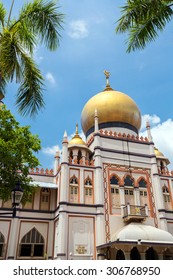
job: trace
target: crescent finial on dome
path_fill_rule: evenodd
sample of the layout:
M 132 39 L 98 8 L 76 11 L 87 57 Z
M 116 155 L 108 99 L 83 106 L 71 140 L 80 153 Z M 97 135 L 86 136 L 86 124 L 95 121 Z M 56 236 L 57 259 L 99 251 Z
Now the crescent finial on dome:
M 106 77 L 107 86 L 111 85 L 109 83 L 110 72 L 106 70 L 104 70 L 104 73 Z
M 106 77 L 106 87 L 104 91 L 112 90 L 112 88 L 110 86 L 109 78 L 111 74 L 110 73 L 109 71 L 105 70 L 104 69 L 104 73 Z

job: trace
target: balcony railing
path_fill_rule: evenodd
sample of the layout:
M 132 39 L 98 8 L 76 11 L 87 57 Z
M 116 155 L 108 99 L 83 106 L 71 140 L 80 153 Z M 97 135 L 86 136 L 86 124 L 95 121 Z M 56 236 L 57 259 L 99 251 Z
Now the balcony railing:
M 147 205 L 143 206 L 131 205 L 128 203 L 123 209 L 123 215 L 124 221 L 129 222 L 134 221 L 138 221 L 146 219 L 147 216 L 148 218 L 148 209 Z

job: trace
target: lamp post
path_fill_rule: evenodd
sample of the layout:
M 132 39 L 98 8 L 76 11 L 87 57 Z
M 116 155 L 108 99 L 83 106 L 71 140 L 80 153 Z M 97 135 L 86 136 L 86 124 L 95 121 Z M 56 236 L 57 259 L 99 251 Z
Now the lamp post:
M 11 192 L 12 205 L 13 211 L 13 217 L 16 217 L 16 206 L 19 206 L 20 203 L 23 195 L 23 189 L 21 188 L 20 181 L 18 181 L 15 187 Z
M 17 211 L 16 207 L 19 206 L 20 203 L 23 195 L 23 189 L 21 188 L 20 181 L 18 181 L 14 189 L 12 189 L 11 193 L 12 207 L 13 211 L 4 212 L 0 213 L 0 216 L 4 216 L 7 215 L 9 219 L 10 216 L 8 215 L 12 215 L 13 218 L 12 221 L 10 228 L 10 232 L 8 246 L 8 251 L 7 256 L 8 254 L 8 259 L 14 259 L 15 254 L 16 250 L 17 243 L 16 243 L 18 231 L 18 225 L 19 227 L 18 219 L 16 219 L 16 211 Z M 3 209 L 4 208 L 0 209 L 3 210 Z
M 0 217 L 1 216 L 12 214 L 12 217 L 15 218 L 16 216 L 16 206 L 19 206 L 20 203 L 23 195 L 23 189 L 21 188 L 20 181 L 18 181 L 14 189 L 12 189 L 11 193 L 12 207 L 13 211 L 12 212 L 8 211 L 10 212 L 6 212 L 0 213 Z

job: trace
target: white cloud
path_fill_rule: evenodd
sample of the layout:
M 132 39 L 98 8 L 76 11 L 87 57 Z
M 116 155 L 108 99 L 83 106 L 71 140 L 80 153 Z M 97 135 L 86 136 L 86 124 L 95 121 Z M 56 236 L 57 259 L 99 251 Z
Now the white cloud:
M 151 127 L 154 125 L 158 124 L 159 122 L 160 124 L 160 118 L 156 115 L 155 114 L 153 115 L 146 114 L 142 116 L 142 121 L 141 130 L 144 130 L 146 127 L 146 122 L 149 122 Z
M 57 145 L 55 145 L 51 147 L 44 147 L 42 148 L 42 152 L 47 155 L 54 156 L 55 156 L 55 155 L 57 151 L 61 151 L 59 146 Z
M 145 115 L 144 117 L 143 115 L 143 119 L 146 119 L 146 116 L 148 117 L 147 118 L 150 122 L 151 128 L 151 134 L 153 138 L 153 141 L 156 147 L 169 159 L 171 163 L 169 167 L 169 169 L 172 169 L 173 171 L 173 120 L 171 119 L 169 119 L 163 122 L 161 122 L 159 117 L 155 115 L 151 116 L 149 115 Z M 141 134 L 145 136 L 147 136 L 147 132 L 146 130 L 141 133 Z
M 48 72 L 47 72 L 45 76 L 47 81 L 51 83 L 53 85 L 57 84 L 56 83 L 55 79 L 52 73 Z
M 84 38 L 88 36 L 89 32 L 87 23 L 85 22 L 87 21 L 81 20 L 77 20 L 75 21 L 71 21 L 69 25 L 69 30 L 68 34 L 71 38 L 78 39 Z

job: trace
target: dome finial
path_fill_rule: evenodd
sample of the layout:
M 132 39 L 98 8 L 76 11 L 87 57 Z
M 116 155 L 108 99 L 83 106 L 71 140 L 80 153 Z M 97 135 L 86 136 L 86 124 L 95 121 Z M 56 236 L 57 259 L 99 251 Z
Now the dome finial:
M 78 123 L 76 123 L 76 130 L 75 134 L 78 135 Z
M 106 77 L 106 87 L 110 87 L 109 78 L 110 76 L 110 72 L 106 70 L 104 70 L 104 73 Z

